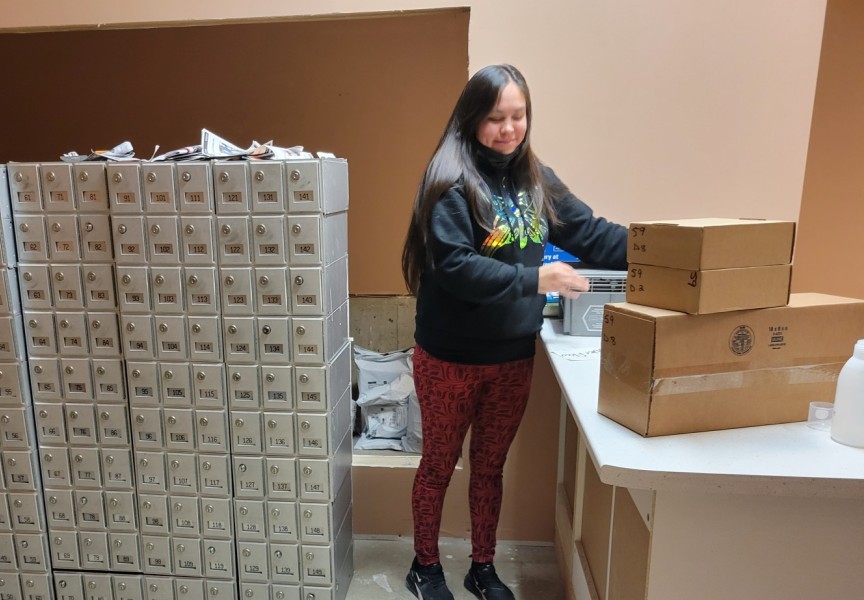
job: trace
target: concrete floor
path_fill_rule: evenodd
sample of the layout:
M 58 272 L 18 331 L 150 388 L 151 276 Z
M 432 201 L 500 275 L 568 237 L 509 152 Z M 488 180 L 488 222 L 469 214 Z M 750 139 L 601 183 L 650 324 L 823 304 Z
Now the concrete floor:
M 411 538 L 388 539 L 370 539 L 354 538 L 354 576 L 345 600 L 409 600 L 415 597 L 405 588 L 405 577 L 414 556 Z M 495 561 L 496 569 L 502 581 L 510 587 L 518 600 L 561 600 L 565 598 L 564 588 L 560 578 L 553 546 L 508 544 L 499 543 Z M 464 587 L 463 580 L 470 563 L 470 545 L 468 541 L 447 539 L 440 542 L 441 560 L 449 586 L 456 600 L 476 600 Z

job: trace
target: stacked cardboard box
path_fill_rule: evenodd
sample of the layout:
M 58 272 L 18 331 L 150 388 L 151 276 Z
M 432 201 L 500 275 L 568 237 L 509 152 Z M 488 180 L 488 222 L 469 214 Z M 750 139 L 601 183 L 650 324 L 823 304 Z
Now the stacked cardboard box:
M 708 220 L 632 224 L 627 303 L 607 304 L 604 315 L 599 401 L 599 412 L 642 435 L 652 436 L 801 421 L 806 419 L 809 401 L 832 401 L 838 375 L 856 340 L 864 336 L 864 300 L 813 294 L 789 294 L 788 270 L 795 224 L 784 222 L 748 222 L 712 219 Z
M 738 219 L 691 219 L 685 220 L 643 222 L 631 224 L 628 258 L 627 302 L 698 314 L 783 306 L 788 303 L 795 226 L 794 222 Z
M 836 379 L 857 339 L 864 337 L 864 301 L 818 294 L 792 294 L 787 307 L 696 315 L 625 303 L 606 305 L 602 343 L 599 412 L 644 436 L 704 431 L 806 420 L 809 401 L 833 401 Z

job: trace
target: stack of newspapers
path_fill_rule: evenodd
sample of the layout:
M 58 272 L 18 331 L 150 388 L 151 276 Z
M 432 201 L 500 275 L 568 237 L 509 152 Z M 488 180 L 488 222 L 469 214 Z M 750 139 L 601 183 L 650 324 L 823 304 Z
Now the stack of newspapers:
M 200 144 L 188 146 L 157 155 L 159 145 L 155 148 L 152 156 L 148 159 L 136 158 L 132 144 L 127 140 L 108 150 L 92 150 L 89 154 L 81 155 L 73 151 L 62 155 L 61 159 L 66 162 L 102 161 L 119 162 L 128 162 L 141 161 L 156 162 L 165 161 L 180 162 L 214 160 L 282 160 L 315 158 L 312 154 L 304 151 L 303 146 L 283 147 L 274 145 L 272 141 L 262 144 L 255 141 L 246 149 L 240 147 L 206 129 L 202 129 Z M 332 157 L 332 153 L 318 152 L 318 158 Z

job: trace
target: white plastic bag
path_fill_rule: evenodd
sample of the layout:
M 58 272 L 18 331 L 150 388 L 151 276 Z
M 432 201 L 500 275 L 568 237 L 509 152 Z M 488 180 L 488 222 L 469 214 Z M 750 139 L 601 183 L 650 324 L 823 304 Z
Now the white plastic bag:
M 406 435 L 402 437 L 402 444 L 405 452 L 422 453 L 422 429 L 421 412 L 418 398 L 415 391 L 409 398 Z
M 365 429 L 364 434 L 368 437 L 401 440 L 402 436 L 406 434 L 407 430 L 407 405 L 379 405 L 367 407 L 365 411 Z
M 365 434 L 361 434 L 355 444 L 354 448 L 358 450 L 387 450 L 402 451 L 404 447 L 399 439 L 371 438 Z
M 403 373 L 389 383 L 371 388 L 360 394 L 357 403 L 361 410 L 364 426 L 364 433 L 367 437 L 374 438 L 400 439 L 407 433 L 409 400 L 414 394 L 413 377 L 408 373 Z
M 380 353 L 358 346 L 354 344 L 354 360 L 358 370 L 358 391 L 360 395 L 371 388 L 384 385 L 392 381 L 402 373 L 413 373 L 413 348 L 385 353 Z
M 400 374 L 388 383 L 370 388 L 360 394 L 357 400 L 358 406 L 372 406 L 391 405 L 398 404 L 407 405 L 409 401 L 410 396 L 415 394 L 413 379 L 412 374 L 407 372 Z
M 413 376 L 413 348 L 382 354 L 356 346 L 354 346 L 354 359 L 359 371 L 358 378 L 359 396 L 355 402 L 361 413 L 363 432 L 354 447 L 358 449 L 395 449 L 419 453 L 422 448 L 422 436 L 419 405 L 414 387 Z

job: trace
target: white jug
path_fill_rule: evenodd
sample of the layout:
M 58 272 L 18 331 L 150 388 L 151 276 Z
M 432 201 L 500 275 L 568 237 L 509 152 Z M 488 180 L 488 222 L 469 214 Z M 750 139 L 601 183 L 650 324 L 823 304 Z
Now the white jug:
M 838 378 L 834 406 L 835 411 L 832 423 L 831 434 L 832 439 L 843 444 L 856 447 L 864 448 L 864 338 L 855 344 L 852 357 L 848 360 L 841 370 Z

